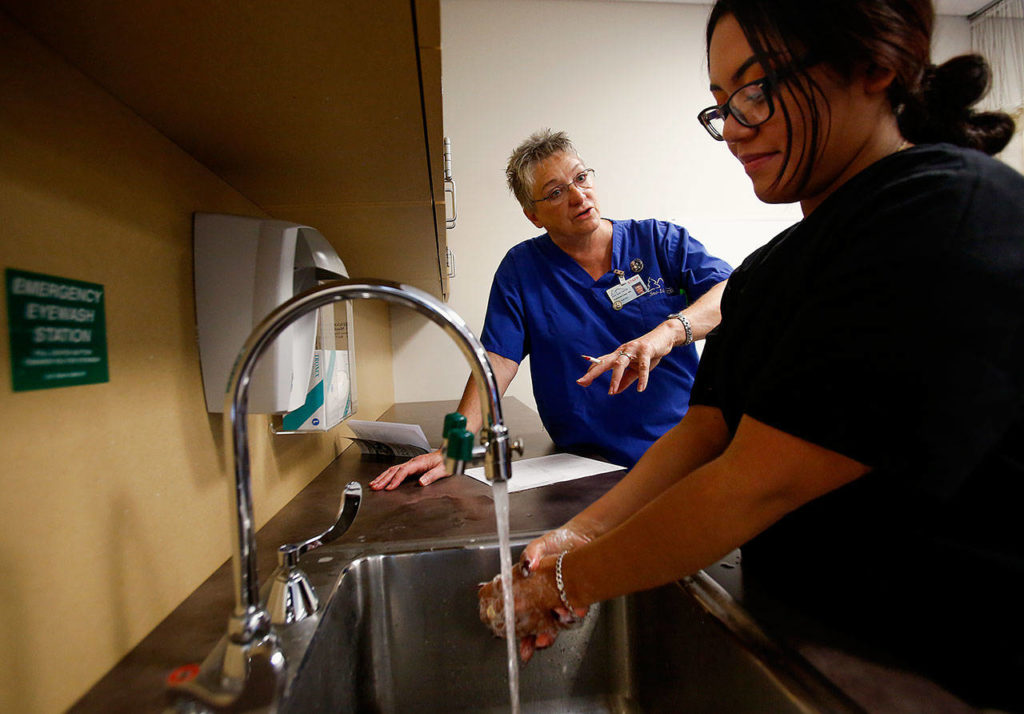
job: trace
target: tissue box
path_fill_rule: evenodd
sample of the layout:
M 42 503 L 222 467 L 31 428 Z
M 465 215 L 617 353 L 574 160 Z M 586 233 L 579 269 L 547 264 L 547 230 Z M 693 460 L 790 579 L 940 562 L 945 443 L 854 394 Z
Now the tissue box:
M 286 414 L 282 418 L 280 432 L 293 432 L 327 431 L 355 413 L 356 407 L 350 337 L 351 317 L 351 306 L 346 302 L 347 309 L 343 314 L 350 319 L 336 324 L 334 318 L 334 305 L 322 307 L 319 312 L 316 349 L 313 354 L 312 368 L 305 402 L 302 407 Z
M 284 415 L 282 422 L 282 431 L 325 431 L 331 429 L 353 413 L 348 366 L 348 350 L 315 350 L 310 383 L 305 404 L 298 409 Z

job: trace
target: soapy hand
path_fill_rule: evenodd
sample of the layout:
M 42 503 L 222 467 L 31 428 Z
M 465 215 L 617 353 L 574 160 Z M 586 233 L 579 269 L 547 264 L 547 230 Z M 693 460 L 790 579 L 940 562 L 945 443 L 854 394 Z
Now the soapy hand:
M 449 476 L 445 467 L 444 459 L 440 448 L 431 452 L 419 455 L 403 463 L 390 467 L 375 478 L 369 485 L 374 490 L 395 490 L 407 477 L 418 474 L 422 474 L 419 479 L 420 485 L 425 486 L 439 479 Z
M 527 572 L 522 566 L 513 568 L 512 586 L 515 605 L 515 635 L 520 641 L 520 658 L 524 663 L 529 661 L 535 650 L 550 646 L 555 640 L 560 630 L 573 626 L 579 620 L 562 607 L 554 577 L 555 558 L 544 558 L 533 571 Z M 503 579 L 498 575 L 489 582 L 482 584 L 479 591 L 479 611 L 481 620 L 498 637 L 506 637 L 504 616 Z M 577 611 L 577 615 L 582 616 L 586 614 L 586 609 Z

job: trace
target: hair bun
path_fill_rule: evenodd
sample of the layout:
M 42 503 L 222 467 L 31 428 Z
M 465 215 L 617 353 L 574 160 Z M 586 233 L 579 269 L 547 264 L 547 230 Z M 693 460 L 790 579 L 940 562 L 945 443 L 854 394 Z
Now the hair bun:
M 969 54 L 955 57 L 937 67 L 932 64 L 926 71 L 922 89 L 925 101 L 932 110 L 949 113 L 966 111 L 984 96 L 989 87 L 990 73 L 987 63 L 979 54 Z
M 970 146 L 990 155 L 996 154 L 1003 150 L 1013 137 L 1016 127 L 1014 119 L 1004 112 L 981 112 L 972 115 L 967 127 L 967 132 L 970 139 Z
M 939 66 L 929 65 L 926 69 L 916 92 L 908 92 L 899 116 L 900 127 L 904 137 L 915 143 L 947 142 L 980 150 L 991 155 L 1000 152 L 1011 139 L 1015 130 L 1014 119 L 1002 112 L 976 112 L 971 109 L 988 91 L 991 76 L 986 60 L 978 54 L 956 56 Z

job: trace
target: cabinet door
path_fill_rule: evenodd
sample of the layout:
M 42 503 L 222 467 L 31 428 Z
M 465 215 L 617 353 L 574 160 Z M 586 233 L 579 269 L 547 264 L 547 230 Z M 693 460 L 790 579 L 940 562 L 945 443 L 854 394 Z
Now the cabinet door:
M 410 283 L 440 296 L 444 292 L 442 262 L 445 240 L 434 214 L 444 210 L 441 159 L 440 9 L 438 0 L 376 0 L 369 2 L 184 0 L 112 3 L 101 0 L 0 0 L 0 6 L 127 106 L 271 216 L 314 226 L 331 242 L 354 276 L 377 277 Z

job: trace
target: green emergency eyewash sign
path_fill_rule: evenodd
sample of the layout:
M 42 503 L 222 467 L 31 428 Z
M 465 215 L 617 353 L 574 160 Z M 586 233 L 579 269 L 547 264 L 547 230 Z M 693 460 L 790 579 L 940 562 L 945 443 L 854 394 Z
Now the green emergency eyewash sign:
M 5 273 L 13 391 L 23 391 L 108 382 L 109 378 L 106 332 L 104 289 L 102 285 L 6 268 Z

